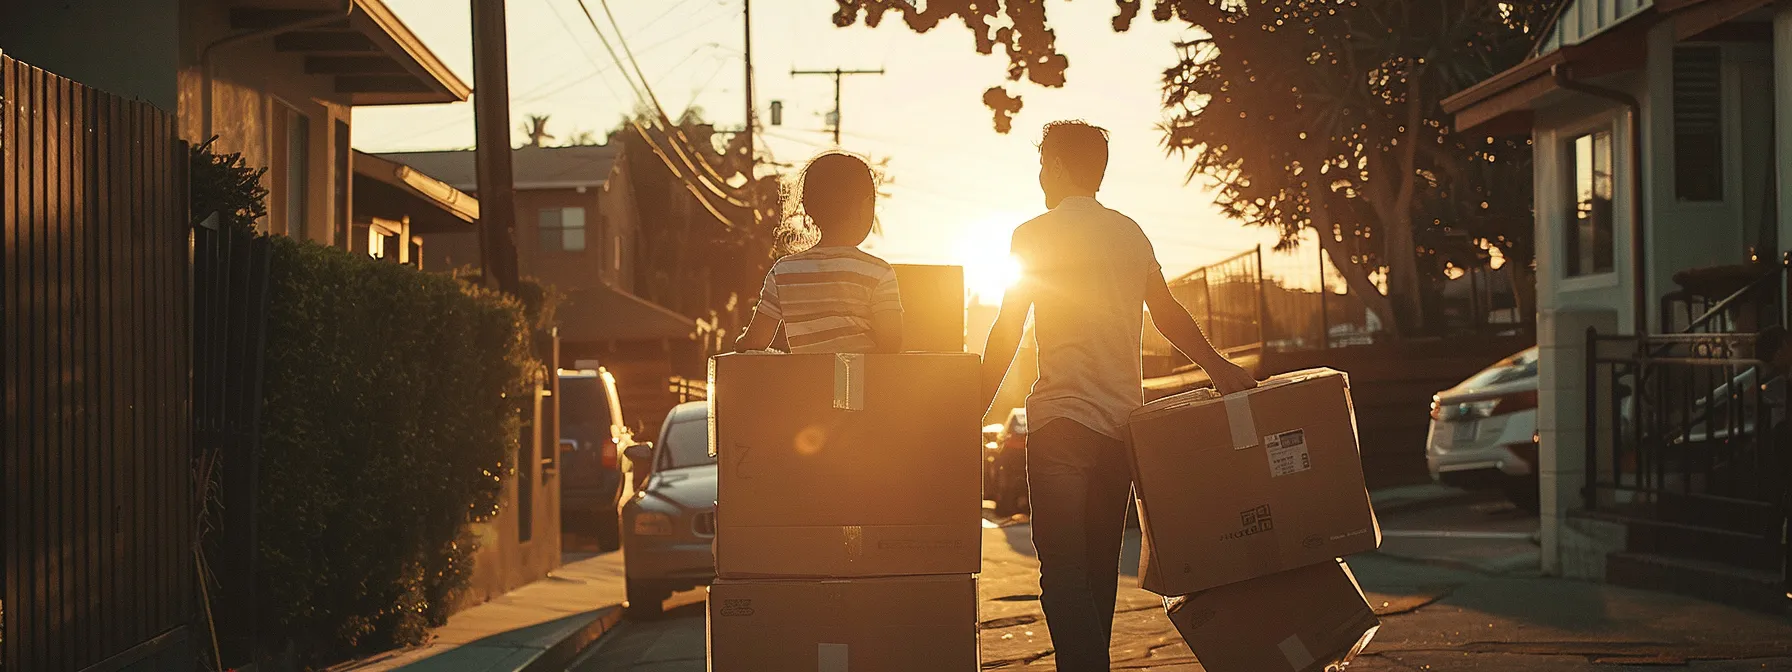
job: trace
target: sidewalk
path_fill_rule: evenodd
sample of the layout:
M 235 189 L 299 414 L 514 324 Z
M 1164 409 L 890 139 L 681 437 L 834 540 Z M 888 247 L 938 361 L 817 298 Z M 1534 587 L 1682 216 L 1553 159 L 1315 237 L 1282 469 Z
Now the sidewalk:
M 434 631 L 428 644 L 334 667 L 329 672 L 543 672 L 563 669 L 578 653 L 620 622 L 624 595 L 621 553 L 608 553 L 567 564 L 543 578 L 486 603 L 453 615 L 445 626 Z
M 1542 576 L 1537 570 L 1537 550 L 1526 532 L 1491 531 L 1467 538 L 1432 531 L 1465 511 L 1494 510 L 1500 505 L 1454 496 L 1429 499 L 1377 496 L 1385 532 L 1409 533 L 1389 535 L 1380 551 L 1348 559 L 1383 623 L 1371 645 L 1350 669 L 1377 672 L 1428 670 L 1586 672 L 1669 665 L 1698 670 L 1792 670 L 1792 620 L 1674 595 Z M 1052 649 L 1038 601 L 1037 562 L 1032 555 L 1030 528 L 1020 525 L 986 531 L 981 634 L 984 670 L 1052 670 Z M 1162 613 L 1161 598 L 1133 587 L 1133 577 L 1124 577 L 1114 628 L 1113 669 L 1193 672 L 1202 669 Z M 1123 566 L 1131 566 L 1138 549 L 1136 532 L 1129 536 Z

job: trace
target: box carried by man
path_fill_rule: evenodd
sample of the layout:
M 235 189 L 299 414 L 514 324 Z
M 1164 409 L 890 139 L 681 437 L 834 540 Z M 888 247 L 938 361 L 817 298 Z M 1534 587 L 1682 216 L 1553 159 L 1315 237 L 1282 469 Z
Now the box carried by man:
M 732 354 L 711 361 L 711 447 L 718 459 L 716 558 L 718 576 L 729 578 L 800 577 L 818 578 L 978 573 L 981 562 L 981 515 L 979 358 L 967 354 L 839 355 Z
M 1205 389 L 1156 401 L 1131 415 L 1135 485 L 1144 540 L 1140 564 L 1140 587 L 1165 596 L 1181 596 L 1300 567 L 1333 562 L 1336 558 L 1378 548 L 1381 534 L 1366 491 L 1346 375 L 1330 369 L 1316 369 L 1275 376 L 1254 389 L 1218 398 Z
M 1228 585 L 1188 596 L 1165 599 L 1168 615 L 1206 672 L 1320 672 L 1348 662 L 1364 648 L 1379 628 L 1379 621 L 1368 604 L 1347 565 L 1340 561 L 1329 561 Z

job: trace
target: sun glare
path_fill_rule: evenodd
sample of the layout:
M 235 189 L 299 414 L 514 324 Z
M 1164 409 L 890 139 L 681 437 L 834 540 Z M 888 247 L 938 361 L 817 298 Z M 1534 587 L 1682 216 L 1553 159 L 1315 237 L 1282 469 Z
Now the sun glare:
M 956 261 L 964 268 L 964 277 L 967 300 L 988 304 L 999 303 L 1005 291 L 1019 279 L 1021 270 L 1018 262 L 1009 256 L 1008 240 L 1012 226 L 1023 220 L 1015 219 L 1010 222 L 992 223 L 970 228 L 963 231 L 955 250 Z

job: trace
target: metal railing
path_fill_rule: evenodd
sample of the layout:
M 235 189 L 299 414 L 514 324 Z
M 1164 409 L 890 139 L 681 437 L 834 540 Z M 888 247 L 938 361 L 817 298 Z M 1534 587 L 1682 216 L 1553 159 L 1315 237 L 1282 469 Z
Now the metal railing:
M 1704 531 L 1757 542 L 1749 547 L 1774 557 L 1738 558 L 1744 565 L 1782 567 L 1789 455 L 1786 446 L 1787 376 L 1756 356 L 1756 334 L 1601 335 L 1589 328 L 1586 337 L 1586 438 L 1584 506 L 1587 511 L 1607 511 L 1671 529 Z

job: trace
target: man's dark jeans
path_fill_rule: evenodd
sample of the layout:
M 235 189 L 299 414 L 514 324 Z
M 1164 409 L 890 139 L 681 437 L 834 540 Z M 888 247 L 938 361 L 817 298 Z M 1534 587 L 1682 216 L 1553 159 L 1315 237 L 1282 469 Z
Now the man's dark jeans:
M 1052 419 L 1028 435 L 1027 468 L 1033 539 L 1041 565 L 1041 599 L 1056 656 L 1057 669 L 1063 672 L 1108 672 L 1109 649 L 1118 583 L 1118 566 L 1132 481 L 1125 444 L 1068 419 Z

